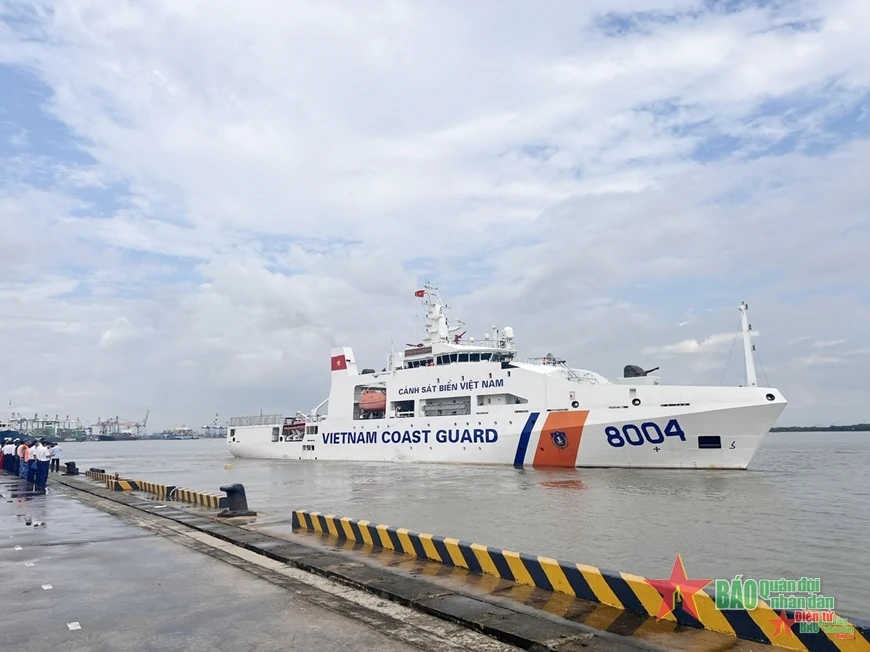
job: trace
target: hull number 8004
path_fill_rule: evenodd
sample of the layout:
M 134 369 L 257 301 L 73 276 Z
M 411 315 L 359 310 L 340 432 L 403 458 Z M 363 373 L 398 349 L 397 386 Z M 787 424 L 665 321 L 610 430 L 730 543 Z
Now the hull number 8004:
M 628 423 L 619 428 L 615 426 L 609 426 L 604 429 L 609 445 L 613 447 L 623 447 L 627 443 L 633 446 L 640 446 L 646 443 L 656 445 L 664 443 L 666 437 L 670 436 L 677 437 L 682 441 L 686 441 L 686 436 L 676 419 L 670 419 L 663 430 L 654 422 L 644 422 L 639 425 Z

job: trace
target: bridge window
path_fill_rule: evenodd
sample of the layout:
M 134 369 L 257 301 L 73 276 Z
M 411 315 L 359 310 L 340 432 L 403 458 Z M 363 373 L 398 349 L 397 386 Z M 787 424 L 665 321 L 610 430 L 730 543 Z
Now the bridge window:
M 478 353 L 474 353 L 470 354 L 470 361 L 473 362 L 479 362 L 480 360 L 480 354 Z
M 468 362 L 469 360 L 469 354 L 467 353 L 460 353 L 459 356 L 458 361 L 461 362 Z
M 481 360 L 486 361 L 491 359 L 492 353 L 482 353 L 481 356 Z

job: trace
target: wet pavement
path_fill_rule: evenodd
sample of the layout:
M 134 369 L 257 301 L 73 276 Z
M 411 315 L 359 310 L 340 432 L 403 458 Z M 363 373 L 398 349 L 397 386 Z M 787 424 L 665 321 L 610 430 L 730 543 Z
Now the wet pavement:
M 41 652 L 45 650 L 209 650 L 327 650 L 376 649 L 388 652 L 422 649 L 299 597 L 294 593 L 241 569 L 195 551 L 68 497 L 66 489 L 50 482 L 47 493 L 0 471 L 0 608 L 28 625 L 21 628 L 0 627 L 0 649 Z M 510 649 L 500 643 L 490 649 Z
M 469 603 L 488 605 L 487 609 L 511 614 L 514 621 L 526 614 L 539 621 L 551 619 L 552 624 L 544 627 L 554 636 L 570 623 L 618 637 L 623 644 L 616 649 L 640 648 L 691 652 L 707 650 L 730 650 L 734 652 L 747 652 L 772 649 L 767 646 L 708 631 L 678 626 L 671 621 L 659 621 L 599 604 L 506 581 L 412 558 L 386 550 L 373 549 L 346 541 L 339 542 L 330 537 L 289 532 L 279 527 L 259 527 L 249 524 L 252 536 L 245 534 L 245 529 L 231 528 L 224 534 L 231 540 L 238 539 L 251 545 L 271 551 L 270 555 L 286 555 L 300 560 L 302 545 L 312 552 L 305 553 L 319 564 L 330 554 L 337 560 L 322 566 L 327 573 L 333 568 L 353 579 L 357 574 L 380 587 L 407 581 L 434 595 L 452 595 Z M 228 528 L 211 520 L 215 510 L 186 507 L 180 512 L 178 503 L 158 503 L 136 492 L 111 492 L 91 480 L 70 480 L 71 486 L 124 503 L 153 514 L 158 512 L 167 519 L 179 519 L 184 523 L 211 533 Z M 267 533 L 281 537 L 270 541 L 254 532 Z M 294 543 L 282 552 L 281 539 Z M 363 566 L 386 571 L 369 573 L 362 570 Z M 320 548 L 326 555 L 310 549 Z
M 864 480 L 870 460 L 870 438 L 861 433 L 774 433 L 767 436 L 749 471 L 622 469 L 516 469 L 509 467 L 396 463 L 306 462 L 231 458 L 224 440 L 63 443 L 65 459 L 76 460 L 83 471 L 93 465 L 135 479 L 171 484 L 214 493 L 222 485 L 242 482 L 261 525 L 289 526 L 292 510 L 304 509 L 359 519 L 650 577 L 665 577 L 680 552 L 688 573 L 704 578 L 821 578 L 822 593 L 835 598 L 838 613 L 870 620 L 870 565 L 864 563 L 870 531 L 870 485 Z
M 415 559 L 322 536 L 291 532 L 282 521 L 265 523 L 243 518 L 248 530 L 230 527 L 239 534 L 216 535 L 227 527 L 210 518 L 217 511 L 159 502 L 137 492 L 112 492 L 80 475 L 60 486 L 56 475 L 47 493 L 19 479 L 0 473 L 0 574 L 4 579 L 0 602 L 48 625 L 34 629 L 23 642 L 6 628 L 0 628 L 0 649 L 42 650 L 54 647 L 66 650 L 156 650 L 174 647 L 190 650 L 364 649 L 373 644 L 384 650 L 430 649 L 505 652 L 516 648 L 440 619 L 436 634 L 396 639 L 383 612 L 379 630 L 366 603 L 370 594 L 352 600 L 323 593 L 320 597 L 266 577 L 264 570 L 238 560 L 258 556 L 248 544 L 274 551 L 252 563 L 288 576 L 288 568 L 274 556 L 282 546 L 297 556 L 308 545 L 307 557 L 323 562 L 330 553 L 335 557 L 323 570 L 340 569 L 338 576 L 374 578 L 375 585 L 415 584 L 435 601 L 452 602 L 458 622 L 469 615 L 469 605 L 477 604 L 488 619 L 496 612 L 513 622 L 528 617 L 539 629 L 544 622 L 544 637 L 574 636 L 569 625 L 616 638 L 599 640 L 587 649 L 724 650 L 743 652 L 772 649 L 764 645 L 651 619 L 585 601 Z M 198 530 L 195 541 L 214 538 L 224 558 L 183 542 L 198 552 L 179 547 L 177 533 L 186 528 Z M 417 617 L 432 618 L 433 611 L 418 609 Z M 477 636 L 486 640 L 464 641 L 465 636 Z M 356 610 L 369 613 L 368 617 L 354 616 Z M 280 539 L 296 543 L 287 548 Z M 280 538 L 266 541 L 266 534 Z
M 309 601 L 358 620 L 424 650 L 492 652 L 510 652 L 515 644 L 527 649 L 557 652 L 625 652 L 632 649 L 661 650 L 666 648 L 643 645 L 634 639 L 599 631 L 581 624 L 567 622 L 541 611 L 505 608 L 490 600 L 480 599 L 444 588 L 424 578 L 403 577 L 387 569 L 379 570 L 316 547 L 293 544 L 239 527 L 244 519 L 215 519 L 216 510 L 151 500 L 135 492 L 117 492 L 79 476 L 75 478 L 63 477 L 56 480 L 76 499 L 147 528 L 154 528 L 170 538 L 235 565 L 244 560 L 248 570 L 280 585 L 284 585 Z M 362 648 L 361 642 L 351 649 Z

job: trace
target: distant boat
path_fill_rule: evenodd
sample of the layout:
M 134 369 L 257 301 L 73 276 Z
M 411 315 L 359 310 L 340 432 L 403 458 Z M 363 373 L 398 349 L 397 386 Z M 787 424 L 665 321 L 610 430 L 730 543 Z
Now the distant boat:
M 122 431 L 110 434 L 104 433 L 97 435 L 97 441 L 126 441 L 137 440 L 141 439 L 131 431 Z
M 172 428 L 164 431 L 157 436 L 169 440 L 188 440 L 199 439 L 193 429 L 183 426 Z
M 12 423 L 3 421 L 0 421 L 0 441 L 8 438 L 12 439 L 21 438 L 21 433 L 16 429 Z

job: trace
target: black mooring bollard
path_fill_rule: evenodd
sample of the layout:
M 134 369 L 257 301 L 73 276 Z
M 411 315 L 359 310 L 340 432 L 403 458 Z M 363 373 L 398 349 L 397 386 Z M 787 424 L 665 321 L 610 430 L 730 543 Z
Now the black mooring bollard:
M 218 517 L 255 516 L 256 512 L 248 510 L 246 494 L 243 484 L 236 483 L 231 485 L 220 486 L 220 490 L 226 492 L 227 496 L 227 504 L 225 510 L 217 514 Z
M 79 475 L 79 469 L 78 471 L 75 461 L 65 462 L 66 470 L 63 475 Z

